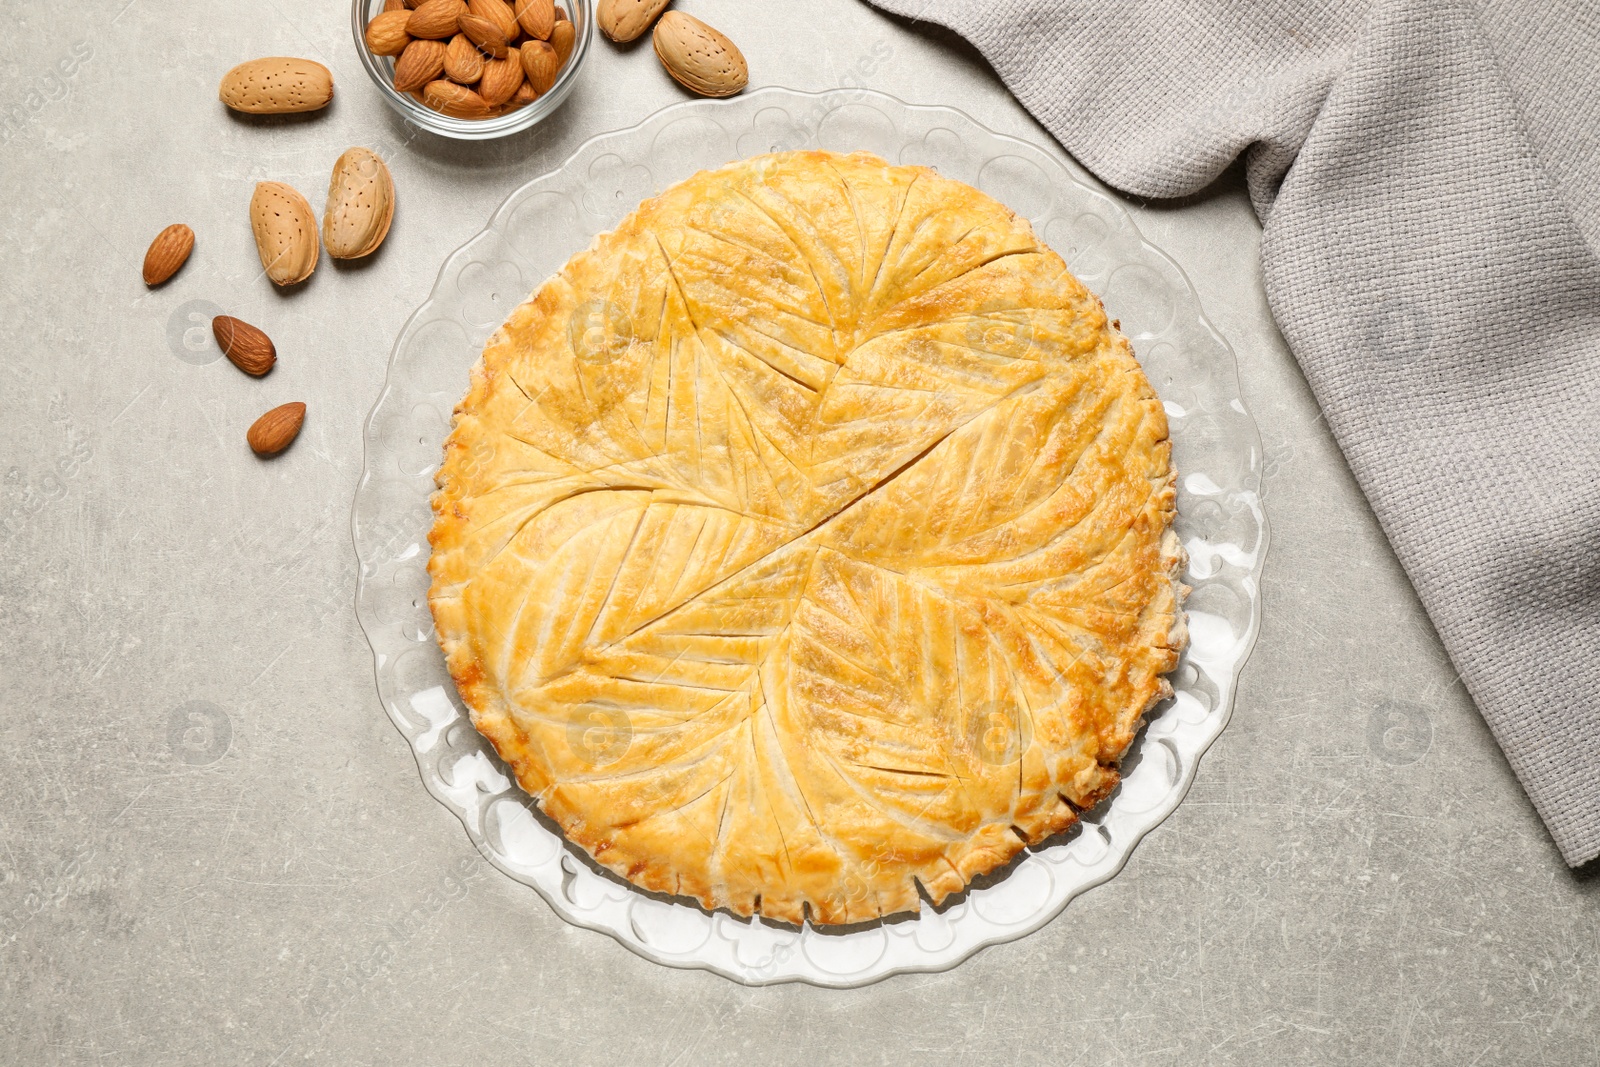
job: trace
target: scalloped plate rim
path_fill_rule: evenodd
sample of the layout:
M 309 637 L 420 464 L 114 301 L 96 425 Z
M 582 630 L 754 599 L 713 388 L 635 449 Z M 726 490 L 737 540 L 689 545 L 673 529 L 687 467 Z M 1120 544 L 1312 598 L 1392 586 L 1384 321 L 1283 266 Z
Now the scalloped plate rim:
M 597 133 L 573 148 L 557 166 L 523 182 L 505 196 L 489 216 L 485 226 L 444 256 L 427 297 L 404 322 L 391 348 L 382 386 L 362 423 L 363 466 L 352 501 L 351 536 L 357 559 L 355 606 L 358 623 L 373 655 L 373 676 L 384 711 L 406 742 L 427 792 L 458 819 L 479 854 L 504 875 L 534 890 L 565 923 L 605 934 L 638 957 L 673 969 L 709 971 L 736 983 L 754 986 L 801 982 L 826 988 L 859 988 L 899 974 L 936 973 L 954 968 L 988 947 L 1024 938 L 1054 920 L 1076 898 L 1119 874 L 1145 836 L 1166 820 L 1188 795 L 1202 759 L 1232 719 L 1239 680 L 1259 637 L 1261 618 L 1260 579 L 1270 547 L 1270 524 L 1260 497 L 1261 468 L 1255 463 L 1246 478 L 1254 495 L 1249 507 L 1258 530 L 1253 562 L 1241 582 L 1251 588 L 1249 625 L 1238 638 L 1221 708 L 1209 711 L 1206 733 L 1159 803 L 1141 812 L 1122 812 L 1124 840 L 1108 842 L 1105 856 L 1055 904 L 1006 929 L 981 938 L 951 957 L 874 969 L 878 961 L 834 981 L 792 972 L 753 977 L 708 960 L 668 958 L 632 941 L 604 922 L 589 921 L 558 903 L 544 889 L 508 867 L 488 844 L 485 832 L 445 791 L 443 782 L 429 774 L 415 743 L 418 727 L 404 719 L 382 694 L 384 659 L 363 605 L 369 582 L 357 520 L 358 508 L 375 478 L 375 425 L 394 387 L 397 360 L 408 339 L 433 320 L 429 316 L 458 256 L 486 236 L 501 237 L 497 229 L 527 190 L 560 175 L 596 146 L 662 124 L 674 113 L 694 114 L 719 104 L 687 99 L 661 108 L 633 125 Z M 1160 260 L 1175 273 L 1195 319 L 1228 357 L 1228 378 L 1235 394 L 1240 392 L 1237 354 L 1206 313 L 1186 270 L 1145 236 L 1125 206 L 1072 158 L 1019 137 L 995 131 L 956 106 L 911 104 L 889 94 L 863 88 L 808 91 L 768 86 L 735 98 L 746 103 L 766 98 L 853 102 L 880 100 L 915 113 L 953 115 L 995 139 L 1063 168 L 1077 185 L 1107 201 L 1118 224 L 1127 228 L 1144 253 Z M 1244 409 L 1256 458 L 1262 453 L 1259 423 Z M 1116 812 L 1110 801 L 1082 824 L 1098 827 Z M 510 788 L 487 799 L 479 812 L 500 798 L 522 793 L 509 775 Z M 1140 753 L 1148 746 L 1147 722 L 1141 732 Z M 563 838 L 562 851 L 573 847 Z M 728 914 L 736 924 L 747 921 Z

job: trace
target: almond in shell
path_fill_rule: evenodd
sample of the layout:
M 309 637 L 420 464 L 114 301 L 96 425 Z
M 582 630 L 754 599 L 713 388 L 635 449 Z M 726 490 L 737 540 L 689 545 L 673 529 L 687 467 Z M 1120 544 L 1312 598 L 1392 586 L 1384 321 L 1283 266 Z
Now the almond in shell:
M 326 66 L 311 60 L 289 57 L 267 57 L 239 64 L 225 74 L 219 86 L 219 99 L 232 110 L 254 114 L 271 114 L 313 111 L 325 107 L 333 97 L 332 75 Z
M 389 169 L 378 155 L 363 147 L 352 147 L 344 152 L 335 163 L 330 181 L 323 221 L 323 243 L 330 256 L 337 259 L 352 259 L 367 256 L 376 250 L 387 235 L 393 218 L 395 203 L 394 186 Z
M 247 441 L 251 449 L 259 456 L 275 455 L 289 446 L 301 431 L 307 407 L 304 403 L 295 402 L 278 406 L 266 412 L 255 421 L 247 432 Z
M 549 44 L 540 40 L 531 40 L 522 46 L 520 52 L 521 63 L 528 81 L 539 96 L 545 95 L 553 85 L 562 66 L 555 49 Z
M 748 66 L 741 52 L 726 35 L 690 15 L 674 10 L 663 15 L 657 23 L 653 35 L 654 50 L 671 77 L 691 91 L 707 97 L 723 97 L 738 94 L 748 83 Z
M 612 41 L 623 43 L 635 40 L 649 30 L 668 5 L 671 0 L 599 0 L 596 10 L 596 22 L 601 31 Z
M 148 247 L 142 270 L 142 276 L 146 285 L 155 286 L 166 282 L 182 267 L 192 252 L 195 238 L 192 229 L 185 224 L 177 223 L 165 228 L 156 236 Z
M 472 90 L 447 80 L 437 80 L 427 84 L 423 91 L 423 101 L 426 106 L 450 117 L 470 119 L 489 118 L 493 111 L 482 96 Z
M 552 32 L 555 21 L 554 6 L 553 0 L 513 0 L 515 15 L 523 30 L 532 38 L 540 40 L 547 40 Z
M 379 14 L 368 23 L 364 38 L 368 49 L 372 54 L 382 56 L 395 56 L 400 54 L 412 39 L 406 29 L 410 14 L 404 11 L 392 11 Z
M 464 33 L 459 33 L 448 43 L 444 67 L 444 73 L 446 77 L 460 84 L 469 85 L 479 80 L 483 72 L 485 56 Z
M 279 286 L 293 285 L 305 280 L 312 274 L 318 262 L 319 248 L 316 222 L 310 206 L 304 197 L 290 186 L 277 182 L 262 182 L 257 185 L 250 204 L 250 219 L 261 263 L 268 277 Z
M 411 42 L 396 61 L 394 69 L 394 86 L 397 91 L 408 92 L 419 89 L 440 76 L 444 70 L 448 47 L 443 41 L 418 39 Z
M 435 39 L 448 39 L 459 31 L 459 17 L 467 11 L 465 0 L 426 0 L 411 13 L 406 30 L 413 38 Z
M 253 376 L 262 376 L 272 369 L 276 360 L 275 346 L 263 331 L 256 327 L 231 316 L 215 316 L 212 321 L 213 334 L 224 355 L 240 370 Z

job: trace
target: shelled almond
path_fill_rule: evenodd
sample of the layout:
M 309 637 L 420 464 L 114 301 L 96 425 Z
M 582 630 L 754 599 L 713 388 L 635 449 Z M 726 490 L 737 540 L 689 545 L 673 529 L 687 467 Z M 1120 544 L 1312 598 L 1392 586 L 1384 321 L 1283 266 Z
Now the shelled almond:
M 254 377 L 260 377 L 272 369 L 276 361 L 275 347 L 268 336 L 258 328 L 232 316 L 221 315 L 213 318 L 212 323 L 213 334 L 224 355 L 240 370 Z
M 458 33 L 451 40 L 447 48 L 443 72 L 448 79 L 463 85 L 469 85 L 480 80 L 484 73 L 485 56 L 473 43 L 465 33 Z
M 195 240 L 194 232 L 187 224 L 175 223 L 165 228 L 154 238 L 147 251 L 143 266 L 142 274 L 145 285 L 156 286 L 165 283 L 181 268 L 191 254 Z
M 407 29 L 410 13 L 403 10 L 382 12 L 368 23 L 365 34 L 366 47 L 376 56 L 395 56 L 400 54 L 412 39 Z
M 427 0 L 410 14 L 406 30 L 413 38 L 447 39 L 459 32 L 459 17 L 467 11 L 465 0 Z
M 524 74 L 518 49 L 507 48 L 505 58 L 489 59 L 484 65 L 482 76 L 478 86 L 478 93 L 490 107 L 497 107 L 511 100 L 524 83 Z
M 247 441 L 253 452 L 262 457 L 275 455 L 288 447 L 300 432 L 306 413 L 306 405 L 300 401 L 281 405 L 266 412 L 255 421 L 247 432 Z
M 423 91 L 423 101 L 426 106 L 448 116 L 469 119 L 487 118 L 494 114 L 494 108 L 477 92 L 448 80 L 437 80 L 427 84 Z
M 561 64 L 555 49 L 543 40 L 531 40 L 522 45 L 520 52 L 520 60 L 528 82 L 533 88 L 536 94 L 542 95 L 552 87 L 558 75 Z
M 554 26 L 549 42 L 556 52 L 560 65 L 564 66 L 570 57 L 574 49 L 576 41 L 576 30 L 574 25 L 569 19 L 559 19 Z
M 557 20 L 553 0 L 513 0 L 513 8 L 519 23 L 526 34 L 531 38 L 547 41 Z
M 368 22 L 364 39 L 372 55 L 393 57 L 393 87 L 435 110 L 455 118 L 489 118 L 523 107 L 550 91 L 575 51 L 577 31 L 566 9 L 548 0 L 388 0 L 383 11 Z
M 482 14 L 461 14 L 461 33 L 476 48 L 491 59 L 505 59 L 509 39 L 495 20 L 483 18 Z
M 462 33 L 473 46 L 492 58 L 502 59 L 505 55 L 509 40 L 508 36 L 494 20 L 469 13 L 460 17 L 459 23 Z
M 395 62 L 393 74 L 396 91 L 409 92 L 419 89 L 442 74 L 444 70 L 448 47 L 443 41 L 419 39 L 410 42 Z
M 515 38 L 520 31 L 520 26 L 511 7 L 503 0 L 468 0 L 469 15 L 486 19 L 493 22 L 507 41 Z

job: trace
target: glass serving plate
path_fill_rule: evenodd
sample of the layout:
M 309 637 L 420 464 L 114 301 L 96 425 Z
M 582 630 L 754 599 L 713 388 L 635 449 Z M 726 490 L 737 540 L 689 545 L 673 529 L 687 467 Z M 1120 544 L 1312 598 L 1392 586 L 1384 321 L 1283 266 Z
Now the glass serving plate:
M 1181 269 L 1142 238 L 1125 211 L 1061 154 L 991 132 L 955 109 L 909 105 L 879 93 L 851 90 L 812 94 L 770 87 L 729 101 L 683 103 L 663 110 L 634 128 L 598 136 L 579 148 L 564 165 L 511 193 L 483 231 L 448 257 L 429 298 L 406 323 L 393 350 L 387 381 L 366 423 L 366 463 L 353 506 L 352 529 L 359 562 L 357 613 L 374 652 L 377 684 L 385 709 L 413 748 L 426 788 L 462 821 L 476 847 L 499 870 L 537 890 L 565 920 L 609 935 L 639 954 L 664 965 L 707 969 L 746 984 L 798 981 L 837 987 L 863 985 L 896 973 L 948 969 L 984 946 L 1018 938 L 1046 924 L 1075 895 L 1114 876 L 1142 836 L 1174 810 L 1192 781 L 1200 757 L 1228 721 L 1238 674 L 1256 637 L 1260 605 L 1257 582 L 1268 538 L 1259 492 L 1261 449 L 1256 425 L 1240 399 L 1234 355 L 1206 320 Z M 1033 849 L 938 908 L 838 930 L 749 921 L 634 887 L 594 863 L 541 814 L 471 724 L 447 674 L 427 608 L 428 500 L 452 413 L 487 337 L 537 286 L 647 197 L 700 170 L 759 153 L 807 147 L 871 151 L 895 163 L 927 165 L 984 190 L 1025 217 L 1121 322 L 1168 413 L 1179 479 L 1177 528 L 1188 553 L 1190 647 L 1172 677 L 1175 696 L 1153 711 L 1125 761 L 1118 791 L 1068 832 Z

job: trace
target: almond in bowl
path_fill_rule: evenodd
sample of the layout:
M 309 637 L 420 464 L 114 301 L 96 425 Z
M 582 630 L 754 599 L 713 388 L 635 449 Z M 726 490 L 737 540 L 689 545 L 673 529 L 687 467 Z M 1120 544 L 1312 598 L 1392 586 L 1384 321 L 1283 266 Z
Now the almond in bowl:
M 594 23 L 593 0 L 413 0 L 415 6 L 396 0 L 353 0 L 352 26 L 364 66 L 387 102 L 410 121 L 433 132 L 464 139 L 493 138 L 531 127 L 556 109 L 569 94 L 588 51 Z

